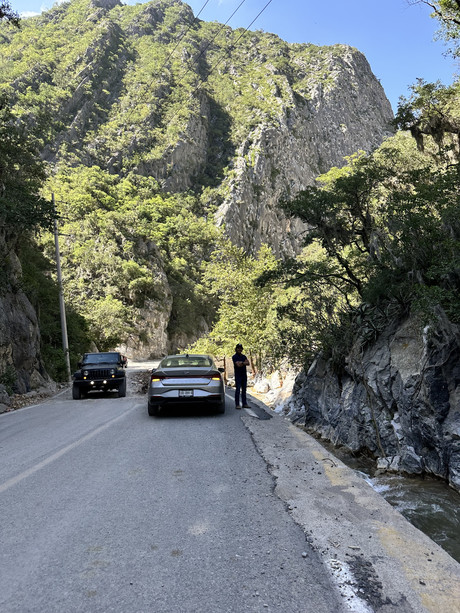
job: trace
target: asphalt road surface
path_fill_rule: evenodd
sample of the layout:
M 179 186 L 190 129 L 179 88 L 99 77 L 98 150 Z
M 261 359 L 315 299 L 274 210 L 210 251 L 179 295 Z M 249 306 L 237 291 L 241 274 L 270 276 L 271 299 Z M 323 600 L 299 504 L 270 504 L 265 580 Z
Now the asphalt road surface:
M 0 415 L 0 610 L 4 613 L 72 613 L 76 612 L 159 613 L 289 612 L 336 613 L 349 610 L 317 553 L 306 540 L 304 531 L 294 522 L 284 502 L 274 492 L 274 482 L 240 415 L 229 399 L 224 416 L 203 410 L 172 410 L 159 419 L 147 416 L 147 397 L 129 389 L 127 398 L 118 398 L 115 393 L 99 394 L 76 402 L 69 390 L 39 405 Z

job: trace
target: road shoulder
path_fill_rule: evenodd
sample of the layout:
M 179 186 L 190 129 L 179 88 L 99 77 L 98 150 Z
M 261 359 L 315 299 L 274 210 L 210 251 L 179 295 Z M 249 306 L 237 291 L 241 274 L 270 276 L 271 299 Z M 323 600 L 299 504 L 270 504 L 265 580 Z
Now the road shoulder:
M 251 398 L 251 403 L 267 410 L 274 419 L 261 420 L 243 412 L 241 416 L 276 482 L 275 492 L 285 503 L 295 522 L 303 528 L 312 547 L 321 555 L 326 566 L 335 579 L 350 611 L 385 613 L 460 613 L 460 565 L 445 551 L 411 524 L 376 492 L 365 480 L 322 447 L 319 442 L 294 425 L 283 416 L 273 413 L 258 400 Z

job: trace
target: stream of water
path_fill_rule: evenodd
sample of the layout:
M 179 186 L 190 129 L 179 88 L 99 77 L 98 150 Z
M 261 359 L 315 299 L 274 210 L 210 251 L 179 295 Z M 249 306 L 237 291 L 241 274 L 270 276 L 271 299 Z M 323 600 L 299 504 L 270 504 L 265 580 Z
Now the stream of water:
M 376 474 L 374 462 L 365 458 L 355 458 L 345 451 L 337 449 L 321 440 L 321 444 L 348 466 L 357 472 L 381 495 L 409 521 L 428 536 L 445 550 L 456 560 L 460 563 L 460 494 L 448 486 L 444 481 L 429 477 L 410 477 L 388 473 Z
M 399 475 L 385 474 L 367 478 L 368 482 L 393 506 L 415 526 L 448 552 L 455 559 L 460 563 L 460 495 L 442 481 L 431 478 L 410 478 Z

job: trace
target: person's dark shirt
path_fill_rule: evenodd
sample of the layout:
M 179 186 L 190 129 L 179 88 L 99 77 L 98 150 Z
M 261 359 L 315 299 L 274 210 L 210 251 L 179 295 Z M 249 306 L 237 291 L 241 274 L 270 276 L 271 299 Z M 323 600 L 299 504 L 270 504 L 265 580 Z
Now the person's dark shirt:
M 243 353 L 236 353 L 232 356 L 232 360 L 234 365 L 234 369 L 235 377 L 243 377 L 247 375 L 246 367 L 245 363 L 243 366 L 238 366 L 237 367 L 236 362 L 244 362 L 248 359 L 247 358 Z

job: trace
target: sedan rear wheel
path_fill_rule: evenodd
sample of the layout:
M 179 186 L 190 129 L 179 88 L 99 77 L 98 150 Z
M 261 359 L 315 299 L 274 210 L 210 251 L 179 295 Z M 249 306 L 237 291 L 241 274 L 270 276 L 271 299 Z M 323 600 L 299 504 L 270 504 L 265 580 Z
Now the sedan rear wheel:
M 218 413 L 223 414 L 225 413 L 225 399 L 223 402 L 216 405 L 216 409 Z
M 149 416 L 158 416 L 159 412 L 159 406 L 154 404 L 151 404 L 149 401 L 148 406 L 148 412 Z

